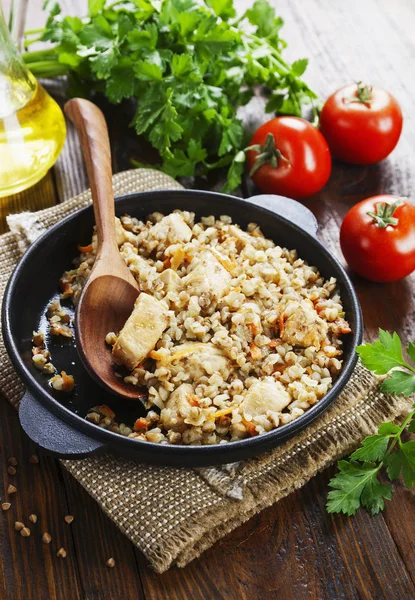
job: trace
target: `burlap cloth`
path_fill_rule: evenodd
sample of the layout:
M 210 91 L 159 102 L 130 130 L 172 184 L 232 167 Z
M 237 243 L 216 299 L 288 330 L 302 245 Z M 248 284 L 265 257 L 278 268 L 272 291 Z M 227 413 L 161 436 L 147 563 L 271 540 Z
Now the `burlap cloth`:
M 104 511 L 145 555 L 155 570 L 161 573 L 173 565 L 184 566 L 219 539 L 258 512 L 305 484 L 308 480 L 335 460 L 349 452 L 367 435 L 373 433 L 381 422 L 396 418 L 409 409 L 411 401 L 381 393 L 372 374 L 358 365 L 347 387 L 327 412 L 304 431 L 268 454 L 245 462 L 224 467 L 199 469 L 180 469 L 142 465 L 109 455 L 98 456 L 78 461 L 63 460 L 63 464 L 99 504 Z M 10 274 L 23 252 L 38 235 L 65 216 L 90 202 L 90 192 L 85 192 L 57 206 L 34 213 L 24 213 L 8 217 L 11 232 L 0 236 L 0 299 Z M 126 171 L 114 176 L 115 195 L 152 189 L 176 189 L 182 187 L 164 174 L 149 169 Z M 1 372 L 0 383 L 3 394 L 16 408 L 24 389 L 10 363 L 1 337 L 0 342 Z

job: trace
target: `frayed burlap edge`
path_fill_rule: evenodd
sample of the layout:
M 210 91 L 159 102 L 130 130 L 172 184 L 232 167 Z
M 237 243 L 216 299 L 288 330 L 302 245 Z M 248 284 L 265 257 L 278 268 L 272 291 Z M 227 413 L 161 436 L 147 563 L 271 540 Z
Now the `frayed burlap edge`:
M 356 447 L 366 435 L 373 433 L 383 421 L 397 419 L 410 408 L 411 402 L 402 398 L 387 396 L 379 392 L 377 380 L 359 364 L 347 387 L 326 413 L 315 421 L 304 431 L 271 452 L 246 462 L 218 468 L 192 470 L 146 466 L 109 455 L 93 457 L 80 461 L 62 461 L 67 470 L 72 473 L 122 531 L 142 550 L 156 571 L 163 572 L 174 564 L 183 567 L 223 536 L 261 510 L 299 488 L 327 466 Z M 26 213 L 9 217 L 11 232 L 0 237 L 0 294 L 2 298 L 7 280 L 21 254 L 37 236 L 63 217 L 91 202 L 88 190 L 60 205 L 34 213 Z M 180 189 L 181 186 L 163 174 L 147 169 L 129 171 L 113 176 L 115 195 L 151 189 Z M 0 380 L 2 392 L 16 408 L 24 388 L 12 368 L 0 338 L 0 348 L 3 370 Z

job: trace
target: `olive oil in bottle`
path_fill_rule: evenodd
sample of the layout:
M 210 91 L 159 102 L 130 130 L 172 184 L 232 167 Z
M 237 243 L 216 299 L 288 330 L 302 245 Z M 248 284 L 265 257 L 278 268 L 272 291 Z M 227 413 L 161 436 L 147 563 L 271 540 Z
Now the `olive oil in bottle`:
M 33 185 L 41 179 L 55 162 L 63 146 L 66 133 L 65 122 L 61 109 L 26 68 L 12 41 L 0 9 L 0 198 L 23 190 Z

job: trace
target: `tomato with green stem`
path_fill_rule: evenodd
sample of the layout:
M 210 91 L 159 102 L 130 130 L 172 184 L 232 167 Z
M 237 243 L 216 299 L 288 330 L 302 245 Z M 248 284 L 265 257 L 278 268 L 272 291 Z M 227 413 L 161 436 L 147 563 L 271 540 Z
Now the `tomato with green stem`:
M 320 130 L 324 136 L 334 157 L 348 163 L 364 165 L 376 163 L 384 159 L 392 152 L 399 140 L 402 128 L 403 120 L 401 109 L 397 101 L 390 93 L 383 89 L 358 82 L 344 87 L 338 90 L 328 98 L 323 107 L 320 116 Z
M 340 243 L 343 254 L 348 264 L 356 273 L 369 280 L 376 282 L 390 282 L 399 280 L 411 274 L 415 269 L 415 206 L 406 199 L 390 195 L 381 195 L 368 198 L 353 206 L 346 215 L 340 230 Z
M 301 118 L 284 116 L 273 119 L 260 126 L 251 139 L 250 146 L 245 149 L 248 171 L 254 182 L 263 192 L 282 195 L 296 199 L 300 199 L 316 193 L 321 190 L 329 178 L 331 170 L 331 155 L 327 144 L 323 137 L 316 127 L 309 122 Z

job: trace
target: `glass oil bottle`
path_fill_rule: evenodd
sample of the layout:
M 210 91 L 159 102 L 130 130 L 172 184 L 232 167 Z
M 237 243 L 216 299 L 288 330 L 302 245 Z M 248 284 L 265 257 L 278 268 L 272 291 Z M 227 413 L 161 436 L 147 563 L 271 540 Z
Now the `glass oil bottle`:
M 64 144 L 66 133 L 65 120 L 60 108 L 28 70 L 13 42 L 0 7 L 0 198 L 19 192 L 37 183 L 54 164 Z

